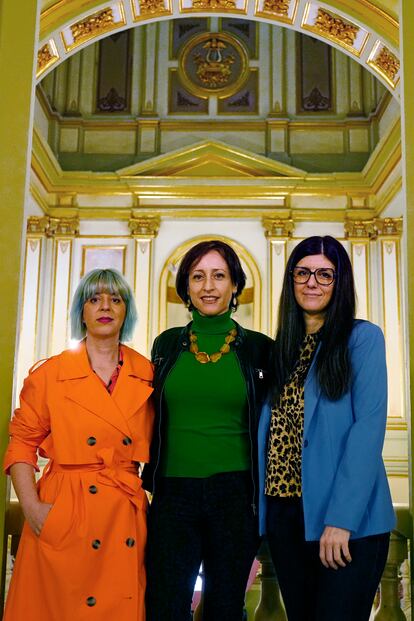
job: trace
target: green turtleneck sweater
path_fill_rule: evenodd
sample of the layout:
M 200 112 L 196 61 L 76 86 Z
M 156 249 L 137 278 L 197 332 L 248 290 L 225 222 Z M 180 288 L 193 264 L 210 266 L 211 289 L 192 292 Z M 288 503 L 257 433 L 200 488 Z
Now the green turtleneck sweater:
M 247 395 L 245 382 L 235 353 L 232 348 L 229 353 L 225 355 L 216 363 L 201 364 L 196 360 L 194 355 L 188 351 L 182 352 L 166 380 L 164 391 L 166 410 L 166 435 L 163 445 L 162 471 L 164 476 L 179 477 L 206 477 L 222 472 L 248 470 L 250 466 L 250 451 L 247 408 Z M 230 311 L 222 315 L 211 317 L 202 316 L 194 310 L 191 330 L 197 335 L 199 351 L 204 351 L 210 354 L 219 351 L 228 332 L 236 326 L 230 317 Z

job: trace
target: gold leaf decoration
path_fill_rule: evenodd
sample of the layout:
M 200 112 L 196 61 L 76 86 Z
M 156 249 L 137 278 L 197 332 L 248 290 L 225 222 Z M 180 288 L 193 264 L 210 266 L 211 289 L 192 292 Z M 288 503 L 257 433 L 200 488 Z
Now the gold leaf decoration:
M 74 42 L 79 43 L 113 28 L 114 26 L 114 17 L 112 9 L 108 8 L 92 15 L 86 19 L 75 24 L 70 27 Z
M 347 22 L 338 17 L 332 15 L 319 7 L 316 20 L 314 25 L 316 29 L 322 33 L 326 34 L 335 39 L 350 46 L 354 45 L 356 37 L 360 29 L 358 26 Z
M 230 9 L 236 9 L 236 0 L 194 0 L 192 6 L 194 9 L 203 10 Z
M 141 15 L 156 14 L 161 13 L 166 11 L 164 0 L 141 0 L 140 5 L 140 11 Z
M 263 12 L 277 14 L 287 16 L 289 11 L 290 4 L 290 0 L 265 0 L 263 7 Z
M 384 46 L 376 58 L 372 61 L 375 66 L 381 71 L 393 82 L 400 68 L 400 62 L 398 58 L 389 50 Z
M 48 42 L 38 51 L 37 62 L 37 69 L 38 73 L 42 71 L 48 64 L 56 58 L 50 49 Z

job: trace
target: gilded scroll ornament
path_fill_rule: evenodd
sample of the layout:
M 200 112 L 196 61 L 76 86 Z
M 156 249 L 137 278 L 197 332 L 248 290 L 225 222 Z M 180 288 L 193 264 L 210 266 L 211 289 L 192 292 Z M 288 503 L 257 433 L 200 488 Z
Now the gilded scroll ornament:
M 265 236 L 268 238 L 291 237 L 295 227 L 293 220 L 288 218 L 284 219 L 263 218 L 262 224 L 265 230 Z
M 338 17 L 332 15 L 319 7 L 315 23 L 314 24 L 316 30 L 333 38 L 349 46 L 354 46 L 355 40 L 360 29 L 358 26 L 349 23 Z
M 207 10 L 228 9 L 236 9 L 236 0 L 194 0 L 192 7 L 193 9 L 202 10 Z
M 344 226 L 345 234 L 346 238 L 373 239 L 377 236 L 377 232 L 374 220 L 354 220 L 348 219 L 344 221 Z
M 160 225 L 160 218 L 152 216 L 150 217 L 134 217 L 130 219 L 128 225 L 130 230 L 133 237 L 151 237 L 153 238 L 157 236 Z
M 152 15 L 162 13 L 166 11 L 164 0 L 141 0 L 140 5 L 140 11 L 141 15 Z
M 53 63 L 59 58 L 57 53 L 51 48 L 49 42 L 44 45 L 38 50 L 37 61 L 37 75 L 41 74 L 45 69 Z
M 78 44 L 83 41 L 87 40 L 102 33 L 112 29 L 115 25 L 113 12 L 111 8 L 107 8 L 90 16 L 86 19 L 76 23 L 70 27 L 74 42 L 74 43 Z
M 281 15 L 288 16 L 290 5 L 290 0 L 265 0 L 264 2 L 262 12 L 269 13 Z
M 372 64 L 378 68 L 382 72 L 393 82 L 394 82 L 397 74 L 400 68 L 400 62 L 398 58 L 388 49 L 384 46 L 376 57 L 373 59 Z

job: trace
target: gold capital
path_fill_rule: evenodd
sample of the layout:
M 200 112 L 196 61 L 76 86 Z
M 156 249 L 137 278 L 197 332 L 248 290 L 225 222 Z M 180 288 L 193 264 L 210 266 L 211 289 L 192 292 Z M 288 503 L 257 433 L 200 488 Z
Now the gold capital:
M 263 226 L 265 230 L 265 237 L 270 238 L 291 237 L 293 231 L 295 227 L 293 220 L 289 218 L 283 219 L 268 218 L 264 217 L 262 221 Z
M 157 236 L 160 225 L 160 218 L 157 216 L 151 216 L 147 217 L 132 217 L 129 221 L 129 227 L 132 236 L 136 238 L 145 237 L 155 238 Z

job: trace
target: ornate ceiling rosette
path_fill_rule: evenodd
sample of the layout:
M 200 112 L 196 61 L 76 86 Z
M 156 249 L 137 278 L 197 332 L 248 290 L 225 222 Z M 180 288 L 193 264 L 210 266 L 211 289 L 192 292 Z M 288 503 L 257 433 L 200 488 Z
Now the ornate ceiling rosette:
M 227 97 L 237 92 L 245 83 L 249 76 L 248 54 L 242 43 L 234 36 L 228 33 L 220 32 L 198 34 L 189 40 L 183 47 L 179 55 L 178 64 L 179 77 L 185 88 L 194 95 L 204 98 L 215 95 L 220 98 Z

